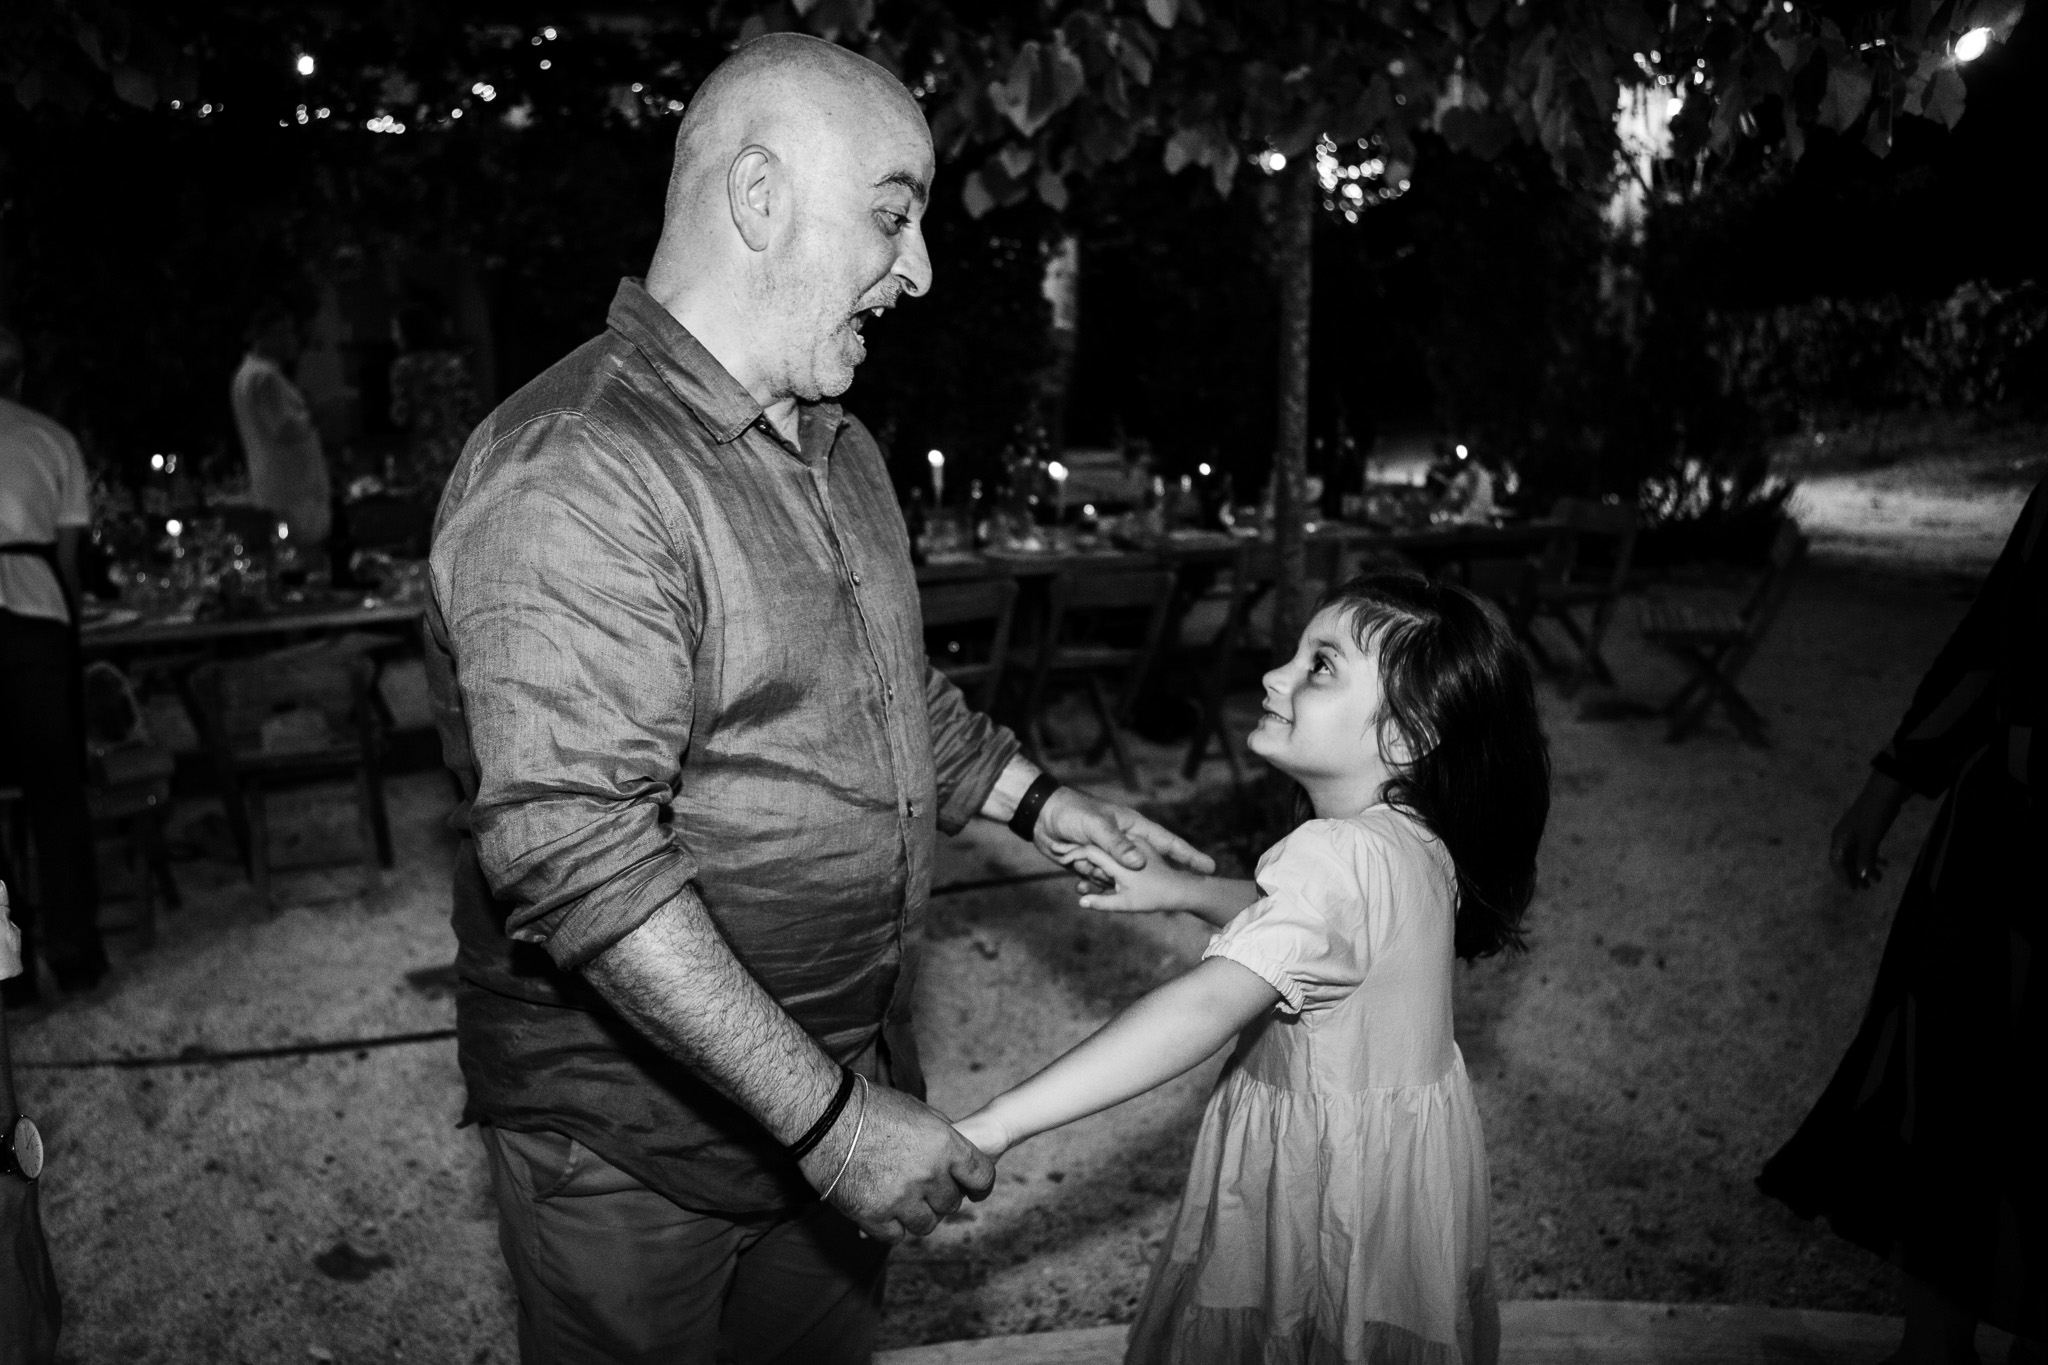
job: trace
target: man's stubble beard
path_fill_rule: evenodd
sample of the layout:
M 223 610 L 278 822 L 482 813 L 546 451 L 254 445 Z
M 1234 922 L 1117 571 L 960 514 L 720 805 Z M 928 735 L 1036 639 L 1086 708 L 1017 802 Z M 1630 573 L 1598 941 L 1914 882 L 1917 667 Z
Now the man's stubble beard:
M 850 387 L 860 358 L 850 357 L 844 337 L 856 299 L 836 299 L 835 270 L 811 250 L 815 226 L 805 217 L 799 216 L 780 270 L 763 280 L 764 310 L 776 331 L 776 344 L 786 367 L 784 389 L 801 402 L 815 402 L 840 395 Z

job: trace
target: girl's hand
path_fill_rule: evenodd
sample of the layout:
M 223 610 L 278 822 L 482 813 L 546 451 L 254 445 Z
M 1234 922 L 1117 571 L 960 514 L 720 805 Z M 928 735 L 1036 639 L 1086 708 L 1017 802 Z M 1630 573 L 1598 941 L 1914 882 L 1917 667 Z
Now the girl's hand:
M 1071 865 L 1085 877 L 1078 886 L 1080 906 L 1087 909 L 1137 913 L 1187 909 L 1197 900 L 1196 891 L 1209 878 L 1171 866 L 1162 859 L 1154 859 L 1141 869 L 1129 869 L 1101 848 L 1091 846 L 1081 850 Z
M 956 1130 L 992 1159 L 1002 1156 L 1012 1144 L 1008 1132 L 993 1118 L 991 1105 L 983 1108 L 955 1122 L 954 1126 Z

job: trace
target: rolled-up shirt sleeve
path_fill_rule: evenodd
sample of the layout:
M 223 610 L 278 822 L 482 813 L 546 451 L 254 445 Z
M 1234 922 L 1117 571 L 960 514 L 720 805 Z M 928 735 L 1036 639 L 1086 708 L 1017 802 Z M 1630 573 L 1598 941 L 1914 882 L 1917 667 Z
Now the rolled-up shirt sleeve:
M 1232 959 L 1267 981 L 1283 997 L 1277 1008 L 1288 1014 L 1314 1013 L 1344 999 L 1363 981 L 1370 954 L 1362 887 L 1380 881 L 1363 865 L 1378 857 L 1378 850 L 1347 822 L 1315 819 L 1296 829 L 1260 866 L 1256 879 L 1263 898 L 1241 912 L 1210 940 L 1203 956 Z
M 701 617 L 643 472 L 585 416 L 558 412 L 495 437 L 488 426 L 472 439 L 491 443 L 472 468 L 465 495 L 438 531 L 433 558 L 434 588 L 468 725 L 477 781 L 470 819 L 481 867 L 495 895 L 510 906 L 506 929 L 514 938 L 542 944 L 558 966 L 579 967 L 638 927 L 663 904 L 692 892 L 695 864 L 667 821 L 667 810 L 691 736 L 693 635 Z
M 936 667 L 927 666 L 926 692 L 938 802 L 937 826 L 947 834 L 958 833 L 981 809 L 1002 772 L 1021 747 L 1014 733 L 969 706 L 959 688 Z

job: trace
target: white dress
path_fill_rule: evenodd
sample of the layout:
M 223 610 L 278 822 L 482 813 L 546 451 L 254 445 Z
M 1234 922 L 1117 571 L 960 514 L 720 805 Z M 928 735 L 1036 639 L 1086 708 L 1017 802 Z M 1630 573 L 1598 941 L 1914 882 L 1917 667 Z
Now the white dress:
M 1428 1362 L 1432 1365 L 1483 1365 L 1494 1357 L 1498 1321 L 1489 1271 L 1489 1176 L 1478 1114 L 1451 1025 L 1455 878 L 1446 849 L 1417 820 L 1380 804 L 1346 820 L 1310 820 L 1266 853 L 1255 874 L 1263 897 L 1213 938 L 1204 956 L 1224 956 L 1256 972 L 1283 996 L 1273 1012 L 1244 1031 L 1203 1117 L 1185 1193 L 1132 1328 L 1126 1365 L 1192 1365 L 1196 1362 Z

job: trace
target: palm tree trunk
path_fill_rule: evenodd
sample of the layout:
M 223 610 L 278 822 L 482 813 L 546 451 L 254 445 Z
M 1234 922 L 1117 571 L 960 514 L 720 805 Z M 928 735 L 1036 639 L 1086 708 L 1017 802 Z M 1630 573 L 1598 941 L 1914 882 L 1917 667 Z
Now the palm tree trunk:
M 1313 156 L 1297 157 L 1277 175 L 1274 256 L 1279 293 L 1278 410 L 1273 465 L 1277 571 L 1272 642 L 1277 659 L 1291 656 L 1307 617 L 1305 545 L 1303 531 L 1309 412 L 1310 333 L 1312 284 L 1312 239 L 1317 189 Z

